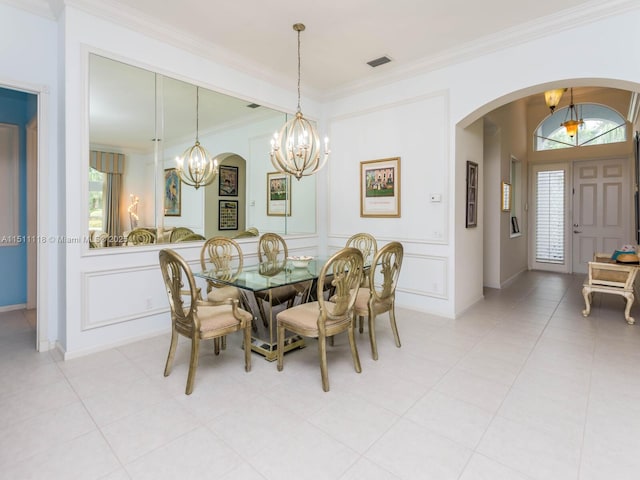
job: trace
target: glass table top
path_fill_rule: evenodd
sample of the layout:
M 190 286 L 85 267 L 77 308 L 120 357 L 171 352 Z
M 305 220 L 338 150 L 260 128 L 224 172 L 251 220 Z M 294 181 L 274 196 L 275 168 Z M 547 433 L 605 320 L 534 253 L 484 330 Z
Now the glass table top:
M 306 267 L 302 268 L 295 268 L 290 262 L 280 263 L 265 262 L 265 263 L 244 268 L 235 278 L 222 278 L 217 276 L 213 270 L 206 270 L 194 274 L 194 276 L 237 287 L 244 290 L 257 291 L 265 290 L 281 286 L 289 285 L 312 280 L 317 279 L 322 269 L 328 258 L 317 258 L 310 261 Z

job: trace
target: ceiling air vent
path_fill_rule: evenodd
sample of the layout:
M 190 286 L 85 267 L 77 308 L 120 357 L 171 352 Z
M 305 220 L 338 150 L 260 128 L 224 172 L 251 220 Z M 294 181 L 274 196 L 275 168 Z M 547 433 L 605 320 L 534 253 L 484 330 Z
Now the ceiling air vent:
M 387 63 L 391 62 L 390 58 L 386 56 L 383 56 L 376 59 L 367 62 L 368 65 L 374 68 Z
M 247 107 L 250 108 L 254 109 L 260 107 L 260 105 L 255 103 L 250 103 L 252 104 L 248 104 Z

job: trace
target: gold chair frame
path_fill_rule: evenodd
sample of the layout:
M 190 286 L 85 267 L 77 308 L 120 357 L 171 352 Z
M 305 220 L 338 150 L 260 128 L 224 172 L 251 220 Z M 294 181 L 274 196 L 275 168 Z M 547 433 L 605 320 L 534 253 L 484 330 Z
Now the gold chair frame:
M 275 233 L 265 233 L 259 238 L 258 247 L 259 270 L 261 274 L 267 276 L 274 275 L 282 271 L 286 266 L 288 255 L 288 248 L 286 242 L 283 237 Z M 293 285 L 287 285 L 285 286 L 277 287 L 267 290 L 254 292 L 254 294 L 264 326 L 268 327 L 273 305 L 277 305 L 286 304 L 286 308 L 292 308 L 296 297 L 302 290 Z M 263 302 L 269 303 L 269 312 L 265 312 Z
M 207 239 L 202 235 L 197 233 L 192 233 L 190 234 L 189 234 L 179 238 L 176 242 L 180 243 L 194 241 L 203 241 Z
M 191 340 L 191 353 L 185 394 L 190 395 L 193 390 L 199 354 L 200 340 L 214 339 L 215 353 L 219 353 L 219 340 L 226 335 L 240 330 L 244 332 L 245 371 L 249 372 L 251 368 L 251 328 L 252 314 L 240 308 L 237 299 L 229 299 L 221 304 L 203 301 L 200 297 L 200 290 L 196 285 L 191 269 L 184 259 L 174 251 L 169 249 L 164 249 L 159 252 L 159 262 L 170 306 L 171 314 L 172 331 L 170 347 L 164 371 L 165 378 L 171 373 L 178 341 L 178 336 L 183 335 Z M 184 278 L 189 288 L 184 289 Z M 185 304 L 185 296 L 189 301 Z
M 169 238 L 169 243 L 174 243 L 182 241 L 186 237 L 195 233 L 190 228 L 184 227 L 175 227 L 171 232 Z
M 127 236 L 126 245 L 145 245 L 152 244 L 156 243 L 156 234 L 149 230 L 144 228 L 138 228 L 131 231 Z
M 306 337 L 318 338 L 318 345 L 323 391 L 329 391 L 329 385 L 326 347 L 328 338 L 347 330 L 354 367 L 358 374 L 362 370 L 355 340 L 353 316 L 358 287 L 362 281 L 364 262 L 362 254 L 358 249 L 346 247 L 334 254 L 323 267 L 318 278 L 317 287 L 318 301 L 306 303 L 284 310 L 277 315 L 277 367 L 279 371 L 283 370 L 283 358 L 285 331 L 290 331 Z M 325 279 L 331 275 L 335 293 L 331 300 L 325 300 L 323 295 Z
M 375 319 L 378 314 L 388 312 L 396 346 L 400 349 L 401 345 L 395 314 L 395 292 L 403 258 L 403 247 L 401 243 L 393 241 L 389 243 L 380 249 L 373 258 L 366 288 L 360 288 L 358 294 L 354 310 L 354 325 L 357 317 L 359 318 L 359 329 L 362 334 L 364 316 L 368 316 L 368 325 L 372 356 L 374 360 L 378 360 L 378 354 L 375 327 Z
M 200 259 L 202 270 L 211 270 L 215 276 L 229 281 L 233 281 L 243 269 L 243 254 L 240 245 L 232 239 L 225 237 L 217 236 L 206 240 L 202 247 L 201 252 Z M 207 293 L 211 292 L 213 288 L 222 288 L 229 285 L 211 280 L 207 280 Z

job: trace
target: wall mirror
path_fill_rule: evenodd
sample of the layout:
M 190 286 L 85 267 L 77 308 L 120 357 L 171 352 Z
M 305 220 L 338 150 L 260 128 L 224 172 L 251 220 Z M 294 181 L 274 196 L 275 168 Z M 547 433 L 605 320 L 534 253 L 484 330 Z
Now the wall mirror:
M 285 213 L 276 216 L 268 214 L 273 203 L 269 184 L 275 170 L 269 160 L 270 138 L 287 120 L 287 114 L 157 73 L 91 53 L 89 59 L 89 128 L 90 144 L 89 161 L 88 228 L 91 247 L 109 247 L 196 240 L 217 235 L 239 238 L 265 232 L 275 232 L 284 235 L 314 233 L 316 228 L 316 182 L 314 176 L 282 183 L 288 187 Z M 219 162 L 220 172 L 212 184 L 196 189 L 179 181 L 175 175 L 176 157 L 195 142 L 197 121 L 200 142 Z

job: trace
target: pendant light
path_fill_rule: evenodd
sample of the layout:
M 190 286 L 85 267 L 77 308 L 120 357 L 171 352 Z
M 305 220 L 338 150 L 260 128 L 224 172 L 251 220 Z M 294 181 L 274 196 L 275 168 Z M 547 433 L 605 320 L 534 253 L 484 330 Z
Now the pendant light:
M 558 105 L 562 96 L 566 89 L 561 88 L 557 89 L 549 90 L 544 92 L 545 101 L 551 112 L 552 115 L 555 109 Z
M 324 166 L 329 156 L 328 143 L 328 138 L 324 138 L 324 152 L 321 152 L 321 144 L 317 131 L 311 123 L 303 117 L 300 106 L 300 57 L 300 32 L 305 31 L 305 25 L 297 22 L 292 28 L 297 32 L 298 40 L 298 61 L 297 110 L 295 116 L 291 119 L 276 133 L 271 141 L 271 149 L 270 156 L 272 164 L 279 172 L 294 175 L 299 181 L 302 176 L 313 175 Z
M 579 118 L 578 113 L 574 104 L 573 99 L 573 90 L 571 87 L 571 99 L 568 111 L 567 112 L 567 118 L 561 125 L 565 127 L 567 135 L 572 138 L 576 135 L 578 127 L 584 124 L 583 118 Z
M 176 158 L 177 164 L 177 173 L 182 182 L 197 189 L 210 184 L 214 181 L 218 173 L 218 162 L 212 158 L 208 151 L 199 143 L 199 87 L 196 87 L 196 137 L 194 145 L 186 149 L 182 155 Z

